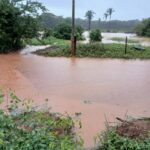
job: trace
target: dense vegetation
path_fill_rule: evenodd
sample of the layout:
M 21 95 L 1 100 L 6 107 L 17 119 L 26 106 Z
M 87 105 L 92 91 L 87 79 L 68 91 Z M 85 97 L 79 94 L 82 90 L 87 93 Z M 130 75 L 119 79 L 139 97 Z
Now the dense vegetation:
M 83 143 L 82 139 L 75 134 L 74 129 L 74 123 L 71 117 L 62 115 L 57 113 L 50 113 L 50 111 L 46 108 L 40 111 L 36 111 L 32 106 L 31 108 L 31 102 L 29 101 L 21 101 L 17 96 L 12 93 L 10 93 L 10 100 L 11 104 L 8 107 L 9 112 L 3 111 L 5 110 L 0 109 L 0 150 L 78 150 L 82 149 Z M 2 103 L 4 96 L 1 91 L 0 94 L 0 102 Z
M 90 33 L 90 40 L 93 41 L 102 41 L 102 37 L 101 32 L 99 29 L 94 29 L 96 30 L 92 30 Z
M 79 44 L 77 45 L 77 49 L 76 56 L 79 57 L 87 57 L 104 58 L 119 58 L 134 59 L 138 58 L 143 59 L 150 59 L 150 47 L 145 47 L 145 50 L 135 50 L 134 46 L 130 45 L 129 45 L 127 50 L 127 54 L 125 54 L 125 46 L 122 44 L 108 44 L 93 43 L 89 44 Z M 70 57 L 71 55 L 70 46 L 66 45 L 67 46 L 55 46 L 53 50 L 53 47 L 49 48 L 47 48 L 44 50 L 40 50 L 36 52 L 35 53 L 40 55 L 53 57 L 57 56 L 62 57 L 60 56 Z
M 5 52 L 9 50 L 17 49 L 21 47 L 23 42 L 23 39 L 28 38 L 32 38 L 37 36 L 38 34 L 39 27 L 37 18 L 39 9 L 40 10 L 44 11 L 46 10 L 45 7 L 42 6 L 42 4 L 35 1 L 26 1 L 26 2 L 23 0 L 0 0 L 0 44 L 0 52 Z
M 90 25 L 91 27 L 91 29 L 101 29 L 101 31 L 105 31 L 124 32 L 133 32 L 135 27 L 141 21 L 136 20 L 124 21 L 115 20 L 109 21 L 103 21 L 100 19 L 96 20 L 92 20 Z M 40 16 L 42 27 L 45 28 L 53 28 L 58 25 L 62 23 L 66 23 L 71 25 L 71 18 L 64 18 L 61 16 L 57 16 L 51 13 L 44 13 Z M 89 20 L 77 18 L 76 20 L 76 24 L 80 26 L 86 30 L 90 29 L 89 28 Z
M 150 18 L 146 19 L 145 19 L 136 27 L 135 31 L 136 30 L 137 35 L 142 36 L 150 37 Z

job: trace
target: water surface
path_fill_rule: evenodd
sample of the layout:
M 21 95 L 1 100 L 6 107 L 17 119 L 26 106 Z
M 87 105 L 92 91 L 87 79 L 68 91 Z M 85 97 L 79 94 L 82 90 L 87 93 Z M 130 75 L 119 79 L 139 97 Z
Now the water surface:
M 6 90 L 10 88 L 14 89 L 17 95 L 23 98 L 29 98 L 34 99 L 36 104 L 40 105 L 43 104 L 45 99 L 49 98 L 49 104 L 52 108 L 52 111 L 57 111 L 63 113 L 73 114 L 76 112 L 81 112 L 83 116 L 81 116 L 83 125 L 82 134 L 84 138 L 86 146 L 93 146 L 93 138 L 100 130 L 104 129 L 105 116 L 109 117 L 110 121 L 114 121 L 116 116 L 119 117 L 123 117 L 126 113 L 135 117 L 144 116 L 150 116 L 150 61 L 138 60 L 105 59 L 77 58 L 47 58 L 40 56 L 33 55 L 29 53 L 22 54 L 16 53 L 12 54 L 4 55 L 0 55 L 0 86 Z

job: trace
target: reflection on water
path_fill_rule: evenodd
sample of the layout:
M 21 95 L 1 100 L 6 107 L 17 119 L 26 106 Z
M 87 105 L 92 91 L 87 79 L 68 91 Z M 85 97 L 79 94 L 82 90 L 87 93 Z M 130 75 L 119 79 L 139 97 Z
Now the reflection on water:
M 73 114 L 76 112 L 82 112 L 82 117 L 83 127 L 82 131 L 86 146 L 91 146 L 93 143 L 93 136 L 97 134 L 100 130 L 104 128 L 105 114 L 109 117 L 113 122 L 116 116 L 123 117 L 128 110 L 128 115 L 139 116 L 148 116 L 150 113 L 150 103 L 149 99 L 150 95 L 150 61 L 130 60 L 107 59 L 73 58 L 47 58 L 34 55 L 10 54 L 8 55 L 0 55 L 0 86 L 5 89 L 11 88 L 15 90 L 18 95 L 24 98 L 31 98 L 35 100 L 35 103 L 39 105 L 43 103 L 45 98 L 49 98 L 49 104 L 52 108 L 53 111 L 58 111 L 63 113 L 67 112 Z M 84 103 L 84 101 L 89 101 L 92 103 Z

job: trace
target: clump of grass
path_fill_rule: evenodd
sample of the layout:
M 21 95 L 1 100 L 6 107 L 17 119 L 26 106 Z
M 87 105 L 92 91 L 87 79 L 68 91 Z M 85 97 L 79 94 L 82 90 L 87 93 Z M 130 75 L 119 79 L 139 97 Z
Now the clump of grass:
M 112 38 L 111 39 L 111 40 L 119 42 L 125 42 L 125 38 L 118 37 L 114 37 Z M 128 39 L 128 43 L 139 43 L 139 41 L 137 40 L 132 39 Z
M 145 47 L 145 50 L 143 51 L 138 51 L 134 49 L 134 46 L 130 45 L 128 45 L 127 53 L 125 55 L 125 46 L 122 44 L 109 44 L 95 43 L 92 43 L 88 44 L 78 44 L 77 47 L 76 57 L 85 57 L 102 58 L 117 58 L 134 59 L 138 58 L 143 59 L 150 59 L 150 47 Z M 37 51 L 36 54 L 53 57 L 70 57 L 71 55 L 71 47 L 68 45 L 64 45 L 62 46 L 58 46 L 57 49 L 52 50 L 52 48 L 48 48 L 44 50 Z

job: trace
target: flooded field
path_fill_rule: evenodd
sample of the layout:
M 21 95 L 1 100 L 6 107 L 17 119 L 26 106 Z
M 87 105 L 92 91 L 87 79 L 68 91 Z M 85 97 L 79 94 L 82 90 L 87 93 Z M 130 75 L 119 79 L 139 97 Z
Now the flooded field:
M 53 111 L 64 113 L 68 113 L 72 115 L 78 112 L 82 113 L 81 117 L 83 125 L 82 134 L 85 141 L 85 145 L 88 147 L 93 145 L 93 137 L 100 131 L 104 129 L 105 116 L 107 116 L 110 121 L 115 121 L 115 117 L 123 117 L 127 114 L 134 117 L 145 116 L 150 116 L 150 77 L 150 61 L 132 60 L 110 59 L 71 58 L 47 58 L 30 54 L 27 49 L 21 53 L 16 53 L 5 55 L 0 55 L 0 87 L 8 91 L 10 88 L 16 91 L 17 95 L 23 98 L 30 98 L 34 100 L 35 104 L 40 105 L 44 104 L 44 99 L 49 98 L 49 106 L 51 106 Z M 32 52 L 34 49 L 32 46 Z
M 140 37 L 136 36 L 136 34 L 130 33 L 102 33 L 102 38 L 103 36 L 102 43 L 119 43 L 124 44 L 125 42 L 125 39 L 127 36 L 129 40 L 136 41 L 136 43 L 132 43 L 132 44 L 136 44 L 140 45 L 139 44 L 143 46 L 150 46 L 150 38 Z M 89 41 L 89 34 L 88 32 L 84 32 L 83 36 L 84 36 L 86 40 L 85 39 L 84 43 L 88 43 Z M 113 40 L 115 38 L 122 39 L 121 41 Z M 124 41 L 122 41 L 123 39 Z

